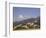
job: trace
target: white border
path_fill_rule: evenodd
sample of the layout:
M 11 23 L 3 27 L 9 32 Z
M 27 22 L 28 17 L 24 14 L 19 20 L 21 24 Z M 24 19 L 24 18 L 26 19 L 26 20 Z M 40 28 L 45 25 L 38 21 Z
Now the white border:
M 27 32 L 31 34 L 33 34 L 33 33 L 36 34 L 37 33 L 37 34 L 43 33 L 43 29 L 45 31 L 46 28 L 45 28 L 45 23 L 44 23 L 45 22 L 44 19 L 45 17 L 44 16 L 45 16 L 45 7 L 44 6 L 40 6 L 40 5 L 23 5 L 23 4 L 16 4 L 16 3 L 15 4 L 14 3 L 9 4 L 10 7 L 9 8 L 11 8 L 9 9 L 10 11 L 9 11 L 9 14 L 10 16 L 9 17 L 7 16 L 10 20 L 9 20 L 10 21 L 10 29 L 9 26 L 7 27 L 11 30 L 8 31 L 8 34 L 10 32 L 10 36 L 15 36 L 19 34 L 21 35 L 24 33 L 26 34 Z M 13 29 L 13 26 L 11 26 L 11 25 L 13 25 L 13 7 L 32 7 L 33 8 L 34 7 L 34 8 L 40 8 L 41 10 L 40 10 L 40 18 L 41 18 L 41 29 L 40 30 L 26 30 L 26 31 L 24 30 L 24 31 L 14 31 L 12 30 Z M 44 12 L 44 13 L 43 12 Z M 9 23 L 8 23 L 9 24 Z M 44 26 L 43 26 L 44 25 Z M 26 33 L 25 32 L 26 32 Z M 21 33 L 22 33 L 22 34 Z

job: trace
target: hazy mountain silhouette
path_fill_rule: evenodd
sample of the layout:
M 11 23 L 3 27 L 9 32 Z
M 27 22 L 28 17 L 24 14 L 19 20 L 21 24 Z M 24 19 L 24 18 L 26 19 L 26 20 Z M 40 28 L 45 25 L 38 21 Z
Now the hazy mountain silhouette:
M 30 18 L 25 20 L 19 21 L 14 22 L 13 24 L 20 25 L 18 24 L 22 24 L 30 22 L 34 22 L 36 19 L 37 21 L 41 19 L 40 18 L 39 16 L 35 18 Z

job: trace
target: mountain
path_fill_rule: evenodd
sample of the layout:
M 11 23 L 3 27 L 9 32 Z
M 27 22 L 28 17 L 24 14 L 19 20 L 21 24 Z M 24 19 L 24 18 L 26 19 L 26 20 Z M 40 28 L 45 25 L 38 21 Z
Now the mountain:
M 18 21 L 14 22 L 14 25 L 24 24 L 30 22 L 34 22 L 35 20 L 38 21 L 39 20 L 40 22 L 40 17 L 35 17 L 37 18 L 31 18 L 24 20 L 17 22 Z

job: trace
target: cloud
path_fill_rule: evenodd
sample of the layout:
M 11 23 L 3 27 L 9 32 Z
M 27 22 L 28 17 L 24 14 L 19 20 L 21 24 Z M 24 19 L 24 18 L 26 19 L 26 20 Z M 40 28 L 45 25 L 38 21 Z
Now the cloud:
M 23 15 L 19 15 L 16 17 L 16 21 L 21 21 L 25 19 Z
M 16 21 L 20 21 L 30 18 L 32 18 L 27 16 L 22 15 L 18 15 L 16 18 Z
M 19 15 L 18 18 L 24 18 L 24 16 L 23 15 Z

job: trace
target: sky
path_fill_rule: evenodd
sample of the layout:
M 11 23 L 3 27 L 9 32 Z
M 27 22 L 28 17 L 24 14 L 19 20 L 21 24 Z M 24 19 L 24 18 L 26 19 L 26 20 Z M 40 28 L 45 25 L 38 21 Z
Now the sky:
M 40 8 L 33 8 L 21 7 L 13 7 L 13 21 L 15 22 L 16 21 L 20 21 L 30 18 L 34 18 L 38 16 L 40 16 Z

